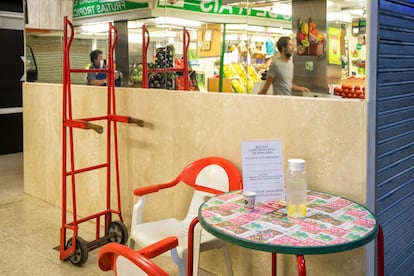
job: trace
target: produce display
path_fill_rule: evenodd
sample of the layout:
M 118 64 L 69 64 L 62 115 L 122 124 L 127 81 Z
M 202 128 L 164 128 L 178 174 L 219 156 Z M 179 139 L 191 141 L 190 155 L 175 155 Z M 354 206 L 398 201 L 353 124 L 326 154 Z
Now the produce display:
M 256 72 L 256 71 L 251 64 L 248 64 L 247 69 L 248 74 L 249 78 L 253 81 L 253 83 L 259 82 L 260 80 L 260 79 L 257 73 Z
M 155 58 L 156 56 L 155 63 L 155 68 L 173 68 L 174 64 L 173 62 L 174 56 L 174 51 L 172 46 L 168 45 L 169 46 L 157 48 Z
M 197 73 L 194 71 L 190 71 L 189 73 L 190 85 L 189 90 L 191 91 L 195 91 L 199 90 L 197 82 Z M 184 77 L 182 73 L 177 73 L 176 79 L 176 89 L 179 90 L 185 90 L 184 87 L 185 89 Z
M 246 77 L 248 76 L 247 75 L 245 71 L 241 65 L 236 63 L 235 64 L 231 64 L 231 65 L 235 71 L 245 88 L 247 87 L 247 93 L 250 93 L 253 87 L 253 83 L 251 79 Z
M 182 75 L 180 76 L 177 75 L 175 78 L 175 83 L 177 91 L 178 90 L 184 90 L 185 85 L 184 81 L 184 77 Z
M 130 80 L 129 80 L 132 85 L 136 83 L 140 83 L 142 82 L 143 72 L 143 67 L 142 63 L 136 64 L 138 63 L 136 63 L 132 65 L 130 69 L 130 73 L 129 76 Z
M 204 92 L 208 92 L 208 91 L 205 78 L 205 74 L 203 73 L 196 73 L 196 80 L 197 86 L 199 91 Z
M 354 98 L 365 99 L 365 87 L 363 86 L 358 85 L 342 84 L 343 85 L 334 87 L 334 95 L 339 96 L 341 96 L 343 98 Z
M 225 64 L 223 70 L 224 76 L 225 78 L 229 78 L 231 80 L 231 84 L 234 91 L 234 92 L 239 93 L 243 93 L 246 91 L 244 86 L 239 77 L 236 73 L 234 69 L 231 64 Z
M 298 31 L 296 36 L 297 44 L 297 52 L 299 55 L 303 55 L 322 56 L 324 53 L 324 46 L 325 36 L 318 30 L 315 22 L 310 18 L 308 22 L 304 22 L 299 18 L 297 21 L 297 29 Z
M 164 47 L 156 48 L 156 58 L 154 63 L 149 63 L 147 68 L 153 68 L 157 69 L 162 68 L 173 68 L 174 64 L 173 59 L 174 61 L 174 54 L 173 47 L 169 46 Z M 148 77 L 149 87 L 150 88 L 175 89 L 174 82 L 175 74 L 172 72 L 166 72 L 162 73 L 149 73 Z
M 149 84 L 149 88 L 168 89 L 175 89 L 174 86 L 175 73 L 170 72 L 167 72 L 163 73 L 149 73 L 148 80 Z
M 197 73 L 197 72 L 193 70 L 194 71 L 190 71 L 189 75 L 190 83 L 190 90 L 192 91 L 196 91 L 207 92 L 207 89 L 205 81 L 205 77 L 204 73 Z
M 245 88 L 242 83 L 241 83 L 239 79 L 231 79 L 231 84 L 234 91 L 234 92 L 239 93 L 243 93 L 245 92 Z
M 250 93 L 254 85 L 254 83 L 260 81 L 260 79 L 257 74 L 254 68 L 250 64 L 246 66 L 248 72 L 246 75 L 246 71 L 241 64 L 234 63 L 232 64 L 224 64 L 224 77 L 230 79 L 234 92 L 239 93 L 246 93 L 246 87 L 247 89 L 247 93 Z

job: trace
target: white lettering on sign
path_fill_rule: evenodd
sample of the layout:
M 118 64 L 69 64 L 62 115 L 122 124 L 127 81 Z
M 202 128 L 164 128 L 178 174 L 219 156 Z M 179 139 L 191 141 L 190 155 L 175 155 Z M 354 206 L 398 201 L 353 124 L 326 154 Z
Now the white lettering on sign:
M 100 13 L 105 13 L 112 12 L 121 11 L 126 9 L 125 1 L 121 1 L 119 2 L 110 2 L 103 4 L 97 6 L 97 12 Z
M 113 0 L 109 1 L 101 1 L 98 5 L 96 0 L 77 0 L 73 3 L 76 3 L 74 11 L 74 17 L 90 16 L 91 15 L 122 11 L 127 9 L 126 4 L 124 0 L 114 1 Z
M 245 10 L 248 16 L 252 15 L 252 9 L 250 8 L 245 9 L 227 5 L 220 5 L 220 1 L 218 0 L 201 0 L 200 3 L 200 10 L 203 12 L 211 13 L 226 14 L 232 14 L 243 15 Z M 268 13 L 268 11 L 259 11 L 257 12 L 256 12 L 255 16 L 260 17 L 266 17 Z M 271 17 L 273 17 L 274 14 L 272 12 Z M 276 14 L 274 17 L 276 18 L 277 16 Z M 269 14 L 270 16 L 270 11 Z
M 266 17 L 266 15 L 268 11 L 258 11 L 256 14 L 256 16 L 261 17 Z
M 201 11 L 206 12 L 218 12 L 218 7 L 219 5 L 218 0 L 201 0 L 200 5 L 200 7 Z
M 95 6 L 86 6 L 88 7 L 77 8 L 79 9 L 74 9 L 74 17 L 86 16 L 95 14 Z
M 87 4 L 96 2 L 96 0 L 78 0 L 78 2 L 77 0 L 78 4 L 83 5 L 83 4 Z
M 227 9 L 229 14 L 233 14 L 233 7 L 224 5 L 220 6 L 219 0 L 201 0 L 200 5 L 200 7 L 201 11 L 206 12 L 212 12 L 222 14 Z
M 277 18 L 278 16 L 278 14 L 271 11 L 265 11 L 268 13 L 269 17 L 273 18 Z M 262 16 L 266 16 L 266 14 L 265 14 Z M 259 16 L 261 16 L 260 14 Z
M 231 6 L 223 6 L 225 5 L 221 6 L 220 10 L 219 11 L 220 14 L 223 13 L 224 10 L 228 10 L 230 15 L 231 14 L 233 13 L 233 10 Z

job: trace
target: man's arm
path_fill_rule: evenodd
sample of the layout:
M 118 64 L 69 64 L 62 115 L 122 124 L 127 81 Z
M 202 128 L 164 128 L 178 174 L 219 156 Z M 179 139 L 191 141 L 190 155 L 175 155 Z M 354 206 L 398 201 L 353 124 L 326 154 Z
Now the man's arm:
M 258 94 L 267 94 L 267 90 L 268 90 L 273 81 L 273 78 L 268 75 L 267 74 L 265 83 L 261 89 L 261 90 L 258 91 Z
M 88 72 L 87 75 L 87 84 L 90 85 L 97 86 L 101 86 L 106 84 L 106 79 L 97 79 L 96 77 L 96 73 L 92 72 Z M 95 69 L 94 67 L 90 67 L 90 69 Z
M 301 92 L 310 92 L 310 91 L 307 87 L 299 86 L 295 84 L 292 83 L 292 91 Z
M 106 84 L 106 79 L 99 79 L 101 80 L 95 79 L 90 79 L 89 82 L 90 85 L 97 86 L 101 86 Z

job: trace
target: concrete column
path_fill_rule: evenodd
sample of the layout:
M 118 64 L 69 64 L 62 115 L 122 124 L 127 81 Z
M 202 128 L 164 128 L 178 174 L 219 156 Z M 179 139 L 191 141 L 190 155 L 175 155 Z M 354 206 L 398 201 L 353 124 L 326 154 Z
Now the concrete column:
M 128 86 L 129 72 L 129 59 L 128 36 L 128 23 L 125 19 L 125 21 L 114 21 L 114 25 L 117 30 L 118 34 L 118 41 L 115 50 L 115 59 L 116 67 L 118 71 L 122 72 L 123 76 L 123 86 Z

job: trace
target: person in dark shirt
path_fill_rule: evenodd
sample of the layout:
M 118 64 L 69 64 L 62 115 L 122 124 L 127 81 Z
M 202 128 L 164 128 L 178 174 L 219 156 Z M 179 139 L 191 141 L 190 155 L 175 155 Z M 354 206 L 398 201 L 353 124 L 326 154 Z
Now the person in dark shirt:
M 105 86 L 107 82 L 107 77 L 105 72 L 89 72 L 87 75 L 87 85 L 101 86 Z M 102 51 L 97 49 L 97 50 L 92 51 L 90 54 L 90 59 L 92 63 L 89 69 L 102 69 L 106 68 L 106 65 L 103 59 L 103 55 Z M 122 82 L 121 83 L 120 73 L 117 71 L 114 72 L 115 86 L 121 86 Z

